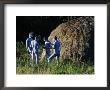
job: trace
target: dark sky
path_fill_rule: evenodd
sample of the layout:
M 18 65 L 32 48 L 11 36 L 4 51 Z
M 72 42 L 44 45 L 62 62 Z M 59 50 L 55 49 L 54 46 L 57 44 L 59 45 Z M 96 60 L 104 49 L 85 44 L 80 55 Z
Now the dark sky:
M 32 33 L 33 31 L 35 35 L 41 35 L 41 38 L 46 37 L 48 37 L 53 29 L 55 29 L 61 22 L 62 21 L 58 19 L 60 18 L 56 16 L 50 17 L 46 17 L 42 16 L 44 17 L 38 16 L 16 16 L 16 41 L 21 41 L 25 42 L 26 38 L 28 37 L 28 33 L 32 31 Z
M 73 19 L 79 18 L 81 16 L 16 16 L 16 41 L 21 41 L 25 42 L 26 38 L 27 39 L 29 32 L 34 32 L 34 34 L 38 36 L 39 34 L 41 37 L 41 39 L 45 37 L 48 37 L 52 31 L 53 30 L 59 25 L 64 22 L 66 22 Z

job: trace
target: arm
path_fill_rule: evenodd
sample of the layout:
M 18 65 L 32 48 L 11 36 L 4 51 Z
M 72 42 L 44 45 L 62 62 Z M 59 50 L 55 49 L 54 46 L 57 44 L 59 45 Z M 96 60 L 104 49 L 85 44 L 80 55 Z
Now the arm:
M 38 41 L 37 44 L 37 48 L 39 48 L 40 47 Z
M 56 44 L 56 40 L 54 39 L 53 38 L 53 43 L 52 48 L 55 49 Z
M 28 48 L 27 45 L 27 39 L 26 42 L 26 50 Z

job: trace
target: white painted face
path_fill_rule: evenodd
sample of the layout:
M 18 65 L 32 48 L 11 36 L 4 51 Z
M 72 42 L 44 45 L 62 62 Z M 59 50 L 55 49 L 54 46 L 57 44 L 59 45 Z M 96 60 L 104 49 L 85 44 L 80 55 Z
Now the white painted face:
M 30 37 L 31 37 L 30 33 L 29 36 Z
M 45 41 L 45 38 L 42 39 Z
M 29 34 L 29 37 L 32 37 L 32 34 Z
M 37 37 L 35 37 L 35 40 L 37 40 Z

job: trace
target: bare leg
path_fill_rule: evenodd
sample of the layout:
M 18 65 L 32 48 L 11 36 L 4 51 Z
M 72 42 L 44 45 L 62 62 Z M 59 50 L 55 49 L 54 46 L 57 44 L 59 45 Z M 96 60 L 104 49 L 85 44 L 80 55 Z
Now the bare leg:
M 39 55 L 35 54 L 36 65 L 38 62 L 38 56 Z
M 32 66 L 34 62 L 34 55 L 35 54 L 31 53 L 31 62 Z
M 55 59 L 58 66 L 58 56 L 55 56 Z
M 50 59 L 54 57 L 54 52 L 48 59 L 48 64 L 50 61 Z
M 48 63 L 49 63 L 50 51 L 46 51 L 46 56 Z

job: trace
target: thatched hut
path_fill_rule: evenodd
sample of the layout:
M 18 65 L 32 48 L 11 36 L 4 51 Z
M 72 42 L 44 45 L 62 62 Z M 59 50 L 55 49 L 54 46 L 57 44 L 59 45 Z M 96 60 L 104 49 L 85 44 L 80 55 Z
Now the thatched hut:
M 68 60 L 77 61 L 86 60 L 90 59 L 90 60 L 94 61 L 94 17 L 90 16 L 91 17 L 86 16 L 88 17 L 84 16 L 86 17 L 80 17 L 76 19 L 72 20 L 69 21 L 61 24 L 55 29 L 52 31 L 49 37 L 49 39 L 52 43 L 54 36 L 57 36 L 61 43 L 61 50 L 60 54 L 61 60 Z

